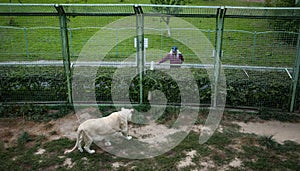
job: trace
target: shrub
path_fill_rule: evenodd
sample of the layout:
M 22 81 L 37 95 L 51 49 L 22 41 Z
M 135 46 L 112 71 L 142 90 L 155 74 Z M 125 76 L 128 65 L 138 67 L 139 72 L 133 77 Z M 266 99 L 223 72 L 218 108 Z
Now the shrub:
M 0 91 L 0 102 L 46 102 L 67 101 L 67 84 L 64 72 L 63 67 L 45 67 L 0 67 L 1 76 Z M 226 105 L 233 106 L 269 107 L 273 108 L 284 109 L 288 107 L 290 91 L 290 82 L 286 81 L 284 75 L 285 73 L 265 71 L 249 71 L 249 77 L 247 77 L 236 70 L 225 70 L 227 89 L 227 94 Z M 124 91 L 129 92 L 128 95 L 131 103 L 137 103 L 140 101 L 139 80 L 139 75 L 135 76 L 129 83 L 124 72 L 124 77 L 118 78 L 120 83 L 128 86 L 119 85 L 117 90 L 112 90 L 112 85 L 113 75 L 117 68 L 101 68 L 98 69 L 95 82 L 94 90 L 90 89 L 90 82 L 87 81 L 84 75 L 80 75 L 82 82 L 79 88 L 86 88 L 85 92 L 96 95 L 96 100 L 100 103 L 112 103 L 111 91 L 120 92 Z M 155 70 L 144 73 L 142 82 L 144 91 L 143 100 L 145 104 L 149 104 L 147 97 L 149 91 L 157 90 L 163 92 L 167 99 L 168 104 L 173 105 L 180 105 L 181 101 L 181 93 L 177 83 L 171 76 L 162 71 Z M 200 97 L 200 104 L 205 104 L 210 105 L 211 97 L 211 84 L 205 69 L 191 69 L 191 72 L 197 85 Z M 185 86 L 184 89 L 193 89 L 189 92 L 195 91 L 190 83 L 183 78 L 182 80 Z M 129 91 L 123 88 L 129 86 Z M 74 88 L 74 93 L 77 88 Z M 191 98 L 194 97 L 192 93 Z

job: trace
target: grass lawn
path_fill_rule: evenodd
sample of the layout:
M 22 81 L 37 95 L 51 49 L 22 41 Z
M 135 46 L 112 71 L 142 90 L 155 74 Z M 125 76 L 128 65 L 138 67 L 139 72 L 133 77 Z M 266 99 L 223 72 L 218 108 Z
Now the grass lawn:
M 272 30 L 267 20 L 259 19 L 255 20 L 243 19 L 225 19 L 225 30 L 223 38 L 223 64 L 259 65 L 268 66 L 279 66 L 281 65 L 289 67 L 293 66 L 296 50 L 295 46 L 288 44 L 277 39 L 278 33 L 264 33 Z M 0 30 L 0 34 L 2 37 L 0 48 L 0 61 L 25 60 L 61 60 L 61 44 L 58 17 L 9 17 L 1 16 L 0 26 L 4 26 Z M 70 53 L 75 61 L 81 50 L 91 37 L 103 27 L 112 22 L 123 17 L 83 17 L 68 17 Z M 156 49 L 167 51 L 175 44 L 179 46 L 181 50 L 186 56 L 186 63 L 199 63 L 199 60 L 195 59 L 195 54 L 186 46 L 169 37 L 162 32 L 161 36 L 153 35 L 147 36 L 151 40 L 149 50 Z M 134 53 L 135 49 L 133 46 L 133 37 L 121 42 L 116 42 L 117 46 L 113 47 L 109 54 L 107 55 L 106 60 L 115 61 L 119 61 Z M 215 28 L 216 26 L 214 18 L 182 18 L 201 30 L 206 37 L 214 44 L 215 36 Z M 265 3 L 225 0 L 227 1 L 218 0 L 208 1 L 203 0 L 199 1 L 193 1 L 186 5 L 214 6 L 218 5 L 259 6 L 263 6 Z M 151 2 L 148 0 L 126 0 L 122 1 L 118 0 L 108 1 L 109 0 L 95 1 L 68 0 L 63 3 L 116 3 L 120 4 L 131 3 L 146 4 Z M 24 0 L 23 3 L 47 3 L 48 1 L 37 1 Z M 63 1 L 51 1 L 51 3 L 61 3 Z M 186 37 L 183 32 L 181 37 Z M 115 39 L 118 41 L 117 33 Z M 258 36 L 255 37 L 256 31 Z

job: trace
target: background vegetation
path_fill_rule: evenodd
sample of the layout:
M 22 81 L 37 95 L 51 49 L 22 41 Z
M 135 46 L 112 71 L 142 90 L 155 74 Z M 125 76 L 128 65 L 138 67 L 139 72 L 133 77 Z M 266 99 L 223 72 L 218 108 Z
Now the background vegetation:
M 224 27 L 222 64 L 227 65 L 250 66 L 293 68 L 294 64 L 296 51 L 297 29 L 295 30 L 298 21 L 286 21 L 287 24 L 279 24 L 279 20 L 232 18 L 226 18 Z M 4 26 L 0 31 L 2 37 L 0 61 L 26 61 L 49 60 L 61 60 L 61 44 L 58 17 L 1 17 L 0 25 Z M 285 109 L 289 106 L 290 86 L 291 82 L 285 70 L 275 71 L 251 71 L 227 69 L 226 73 L 228 90 L 227 105 L 233 106 L 274 107 L 280 109 Z M 1 82 L 1 98 L 2 102 L 29 101 L 64 101 L 66 97 L 66 83 L 62 68 L 56 67 L 24 67 L 2 67 L 1 79 L 6 81 Z M 101 28 L 121 17 L 86 17 L 69 17 L 68 20 L 71 61 L 76 61 L 81 49 L 89 39 L 93 35 Z M 185 63 L 201 63 L 190 49 L 176 40 L 164 33 L 160 35 L 145 35 L 149 40 L 150 44 L 148 49 L 158 49 L 166 51 L 175 44 L 184 53 Z M 133 37 L 117 43 L 105 57 L 106 61 L 122 61 L 135 52 Z M 97 82 L 101 84 L 96 91 L 98 101 L 110 101 L 111 75 L 114 69 L 99 69 Z M 215 18 L 189 18 L 184 18 L 202 31 L 213 44 L 215 36 Z M 209 85 L 207 75 L 200 70 L 194 69 L 193 73 L 197 81 L 201 96 L 201 103 L 210 103 L 210 87 L 202 88 Z M 179 2 L 183 5 L 237 5 L 237 1 L 221 1 L 217 0 L 207 1 L 196 1 L 187 0 Z M 239 6 L 282 6 L 295 6 L 290 2 L 268 1 L 264 3 L 260 3 L 244 1 L 239 1 Z M 138 85 L 131 91 L 132 101 L 138 102 Z M 65 1 L 65 3 L 107 3 L 109 1 L 77 1 Z M 116 0 L 109 3 L 137 3 L 133 0 L 118 1 Z M 22 3 L 45 3 L 48 1 L 31 1 L 21 0 Z M 178 99 L 176 92 L 170 93 L 169 99 Z M 148 1 L 144 0 L 139 3 L 163 3 L 163 1 Z M 165 82 L 169 79 L 163 76 L 158 82 Z M 149 80 L 144 80 L 145 86 L 153 83 Z M 289 33 L 277 33 L 285 28 Z M 153 59 L 147 57 L 148 63 Z M 50 3 L 63 3 L 54 1 Z M 163 91 L 168 91 L 166 86 Z

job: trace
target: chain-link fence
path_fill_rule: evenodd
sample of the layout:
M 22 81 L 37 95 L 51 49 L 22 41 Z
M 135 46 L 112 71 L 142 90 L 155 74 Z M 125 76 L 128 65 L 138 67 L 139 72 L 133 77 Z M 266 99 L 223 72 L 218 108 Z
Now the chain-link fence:
M 69 4 L 60 5 L 44 4 L 0 4 L 0 33 L 1 37 L 0 52 L 1 85 L 0 90 L 2 104 L 29 103 L 42 103 L 46 104 L 61 103 L 90 103 L 93 98 L 98 104 L 127 103 L 148 103 L 151 98 L 151 91 L 158 90 L 163 91 L 169 104 L 180 103 L 180 91 L 176 82 L 172 84 L 172 77 L 163 74 L 154 68 L 159 68 L 166 72 L 171 65 L 167 63 L 156 65 L 170 50 L 172 46 L 177 46 L 184 57 L 184 63 L 180 65 L 183 70 L 188 69 L 196 82 L 201 104 L 206 105 L 212 105 L 216 99 L 219 81 L 224 79 L 219 76 L 224 72 L 226 79 L 226 88 L 227 92 L 226 105 L 232 107 L 267 107 L 293 110 L 299 107 L 299 95 L 298 86 L 300 55 L 299 34 L 300 8 L 262 8 L 240 7 L 211 7 L 181 6 L 114 4 L 81 5 Z M 117 92 L 122 94 L 121 98 L 114 99 L 113 95 Z M 129 67 L 129 74 L 122 70 L 123 67 Z M 187 82 L 186 87 L 194 87 Z M 79 98 L 82 93 L 87 97 Z M 118 70 L 123 72 L 123 76 L 119 74 Z M 131 71 L 136 73 L 133 78 Z M 154 70 L 150 70 L 151 63 Z

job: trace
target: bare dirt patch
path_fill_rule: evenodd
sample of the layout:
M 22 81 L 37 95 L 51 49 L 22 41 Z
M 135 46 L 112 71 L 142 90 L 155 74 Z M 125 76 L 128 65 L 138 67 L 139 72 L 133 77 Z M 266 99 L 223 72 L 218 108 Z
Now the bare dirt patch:
M 77 119 L 76 115 L 72 114 L 70 114 L 62 118 L 58 119 L 47 122 L 41 122 L 27 121 L 22 118 L 4 118 L 0 119 L 0 132 L 1 140 L 3 143 L 5 148 L 15 146 L 17 145 L 17 141 L 20 136 L 25 132 L 31 136 L 33 137 L 38 136 L 44 136 L 48 142 L 49 141 L 50 141 L 59 139 L 63 137 L 73 138 L 76 134 L 76 129 L 78 125 Z
M 37 155 L 41 155 L 45 153 L 46 151 L 46 150 L 41 148 L 39 149 L 38 150 L 38 151 L 33 154 Z
M 174 134 L 180 131 L 185 131 L 185 129 L 180 129 L 168 128 L 167 126 L 160 124 L 158 124 L 154 122 L 150 122 L 149 124 L 134 128 L 132 127 L 128 130 L 130 130 L 129 134 L 134 136 L 135 137 L 139 139 L 137 140 L 150 144 L 158 144 L 162 142 L 163 142 L 167 143 L 168 141 L 167 136 L 170 135 Z
M 63 164 L 63 166 L 67 167 L 69 169 L 74 168 L 72 167 L 76 164 L 74 163 L 73 163 L 71 158 L 66 158 Z
M 266 136 L 273 136 L 274 139 L 279 143 L 284 143 L 284 141 L 288 140 L 296 142 L 300 145 L 300 133 L 299 135 L 300 128 L 300 123 L 278 122 L 280 121 L 268 121 L 264 122 L 250 122 L 246 123 L 242 122 L 233 122 L 237 124 L 241 127 L 241 132 L 246 133 L 253 133 L 257 135 Z
M 195 156 L 197 153 L 197 151 L 195 150 L 193 150 L 186 153 L 186 155 L 187 155 L 185 159 L 179 162 L 177 166 L 178 169 L 181 169 L 188 166 L 194 166 L 195 164 L 196 163 L 192 162 L 192 160 Z
M 87 108 L 79 112 L 78 115 L 72 113 L 65 116 L 65 117 L 54 120 L 47 122 L 42 122 L 28 121 L 22 118 L 0 118 L 0 132 L 1 140 L 5 148 L 10 147 L 16 146 L 18 138 L 25 132 L 32 137 L 40 136 L 44 136 L 46 139 L 46 141 L 50 141 L 59 139 L 65 137 L 74 140 L 76 137 L 76 131 L 79 124 L 81 122 L 88 119 L 95 118 L 94 116 L 89 114 L 94 112 L 95 108 Z
M 235 158 L 234 160 L 229 163 L 229 166 L 235 168 L 237 168 L 241 166 L 242 162 L 239 158 Z

